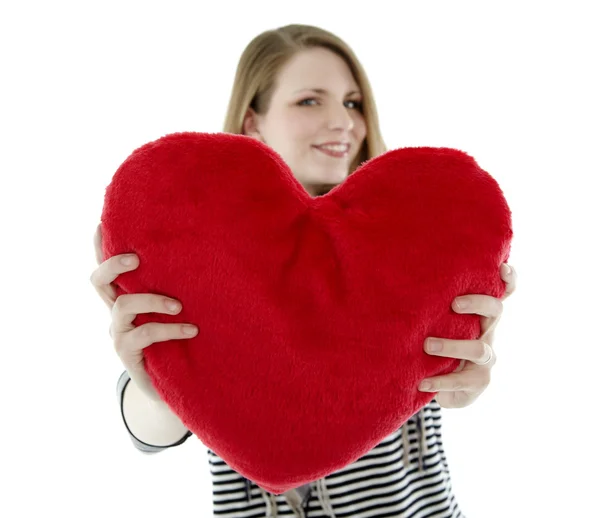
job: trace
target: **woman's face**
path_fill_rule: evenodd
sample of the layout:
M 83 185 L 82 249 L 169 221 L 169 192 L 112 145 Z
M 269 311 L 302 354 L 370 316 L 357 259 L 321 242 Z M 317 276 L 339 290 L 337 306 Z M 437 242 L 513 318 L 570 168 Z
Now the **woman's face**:
M 347 178 L 350 165 L 358 153 L 366 135 L 366 125 L 361 110 L 361 94 L 349 68 L 341 57 L 326 49 L 316 48 L 297 53 L 279 72 L 268 112 L 260 116 L 249 108 L 244 124 L 244 133 L 263 141 L 282 157 L 297 179 L 313 197 L 323 185 L 337 185 Z M 334 156 L 316 147 L 331 142 L 337 142 L 346 145 L 347 151 L 341 156 Z M 322 89 L 321 93 L 313 90 Z

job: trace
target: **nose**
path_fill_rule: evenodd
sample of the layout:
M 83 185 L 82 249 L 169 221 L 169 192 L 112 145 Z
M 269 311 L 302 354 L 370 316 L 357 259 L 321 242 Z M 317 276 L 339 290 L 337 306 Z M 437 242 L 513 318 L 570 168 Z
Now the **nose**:
M 330 130 L 343 129 L 341 130 L 351 131 L 354 126 L 354 121 L 352 117 L 348 112 L 348 109 L 343 106 L 331 106 L 327 113 L 328 119 L 328 125 Z

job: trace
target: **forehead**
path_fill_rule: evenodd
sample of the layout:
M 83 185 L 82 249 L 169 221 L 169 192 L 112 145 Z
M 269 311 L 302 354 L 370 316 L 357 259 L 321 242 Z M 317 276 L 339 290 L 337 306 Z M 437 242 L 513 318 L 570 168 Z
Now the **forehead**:
M 278 89 L 288 93 L 296 93 L 302 89 L 309 89 L 318 90 L 322 93 L 335 93 L 339 90 L 347 91 L 359 89 L 350 69 L 344 60 L 333 52 L 326 49 L 317 48 L 302 51 L 293 56 L 288 63 L 283 66 L 278 75 Z

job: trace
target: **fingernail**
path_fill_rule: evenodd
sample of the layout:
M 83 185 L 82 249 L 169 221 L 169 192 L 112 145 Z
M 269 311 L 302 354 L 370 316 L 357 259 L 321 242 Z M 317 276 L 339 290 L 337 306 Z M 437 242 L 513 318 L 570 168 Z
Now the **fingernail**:
M 134 261 L 134 257 L 130 255 L 129 256 L 125 256 L 120 259 L 122 260 L 120 260 L 123 265 L 128 266 L 132 265 Z
M 167 300 L 166 303 L 167 308 L 171 311 L 174 312 L 178 311 L 180 308 L 179 304 L 176 302 L 171 300 Z
M 512 270 L 508 264 L 503 264 L 504 273 L 506 276 L 510 275 Z
M 442 341 L 438 339 L 433 339 L 429 338 L 427 341 L 426 346 L 427 351 L 432 352 L 438 352 L 442 350 Z
M 468 307 L 469 303 L 466 299 L 463 299 L 459 300 L 455 300 L 455 302 L 454 302 L 457 309 L 462 310 L 466 309 Z
M 196 334 L 197 333 L 197 329 L 195 326 L 185 325 L 183 327 L 183 331 L 186 335 L 190 335 L 192 336 Z
M 419 387 L 419 390 L 426 391 L 428 391 L 432 389 L 433 385 L 431 382 L 427 381 L 422 381 Z

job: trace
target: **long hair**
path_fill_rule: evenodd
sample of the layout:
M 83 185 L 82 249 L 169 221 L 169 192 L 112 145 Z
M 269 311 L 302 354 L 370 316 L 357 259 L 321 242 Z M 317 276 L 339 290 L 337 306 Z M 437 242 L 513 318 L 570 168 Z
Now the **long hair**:
M 317 47 L 325 48 L 337 54 L 346 62 L 362 94 L 362 112 L 366 125 L 366 137 L 356 157 L 349 166 L 350 175 L 364 162 L 387 151 L 380 129 L 376 106 L 371 86 L 364 69 L 352 50 L 342 39 L 323 29 L 308 25 L 292 24 L 272 30 L 268 30 L 255 37 L 247 46 L 240 57 L 226 114 L 223 129 L 225 133 L 243 134 L 243 122 L 249 106 L 258 114 L 264 114 L 268 111 L 278 72 L 297 52 Z

